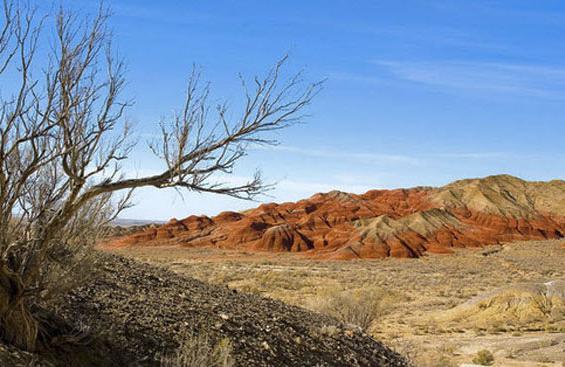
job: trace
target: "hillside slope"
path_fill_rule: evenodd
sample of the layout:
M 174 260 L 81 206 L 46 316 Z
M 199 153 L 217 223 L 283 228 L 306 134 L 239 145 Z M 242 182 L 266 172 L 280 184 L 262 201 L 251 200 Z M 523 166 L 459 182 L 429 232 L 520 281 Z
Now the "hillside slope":
M 265 204 L 243 213 L 224 212 L 214 217 L 190 216 L 182 220 L 173 219 L 164 225 L 148 229 L 110 241 L 106 246 L 159 245 L 203 246 L 230 249 L 303 252 L 309 256 L 333 259 L 400 257 L 418 257 L 428 252 L 448 253 L 452 247 L 472 247 L 517 240 L 560 238 L 565 235 L 565 181 L 530 182 L 508 175 L 501 175 L 457 181 L 440 188 L 421 187 L 395 190 L 373 190 L 361 195 L 351 194 L 337 191 L 321 194 L 293 203 Z
M 558 280 L 541 283 L 521 283 L 503 287 L 492 291 L 481 294 L 449 310 L 441 312 L 437 319 L 454 323 L 460 326 L 465 324 L 486 329 L 490 328 L 494 325 L 507 328 L 540 328 L 552 324 L 556 330 L 565 330 L 565 280 Z
M 159 366 L 159 356 L 173 352 L 187 334 L 207 332 L 212 341 L 227 338 L 233 343 L 236 366 L 368 366 L 397 367 L 408 366 L 404 359 L 357 329 L 340 324 L 334 319 L 277 301 L 208 284 L 159 268 L 114 255 L 104 255 L 101 272 L 95 281 L 76 290 L 59 307 L 60 312 L 69 320 L 79 320 L 104 338 L 112 346 L 121 348 L 119 352 L 121 361 L 127 360 L 130 366 Z M 335 327 L 331 335 L 323 331 L 328 326 Z

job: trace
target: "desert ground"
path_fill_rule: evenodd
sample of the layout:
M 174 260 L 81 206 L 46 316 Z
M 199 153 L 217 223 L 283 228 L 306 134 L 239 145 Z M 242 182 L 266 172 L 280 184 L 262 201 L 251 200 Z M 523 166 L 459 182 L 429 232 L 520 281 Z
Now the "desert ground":
M 0 367 L 46 367 L 65 366 L 88 367 L 126 366 L 139 367 L 213 367 L 250 366 L 273 367 L 307 366 L 410 367 L 409 363 L 401 356 L 366 334 L 356 326 L 340 323 L 330 317 L 272 299 L 213 285 L 175 273 L 165 268 L 106 253 L 96 253 L 96 271 L 92 278 L 53 303 L 42 315 L 47 320 L 46 327 L 56 327 L 57 338 L 52 341 L 48 350 L 28 352 L 0 341 Z M 51 310 L 55 310 L 57 316 L 52 316 Z
M 146 262 L 168 268 L 178 273 L 240 291 L 255 293 L 309 309 L 324 312 L 324 304 L 337 294 L 349 294 L 355 297 L 378 299 L 379 317 L 367 328 L 370 334 L 408 357 L 418 366 L 456 366 L 470 364 L 480 350 L 488 350 L 494 357 L 494 366 L 565 366 L 565 309 L 562 302 L 563 289 L 548 291 L 565 279 L 565 240 L 547 240 L 508 243 L 476 249 L 460 249 L 449 255 L 429 255 L 416 259 L 403 259 L 393 258 L 370 260 L 332 261 L 316 261 L 296 254 L 284 253 L 250 252 L 209 248 L 159 247 L 128 247 L 108 250 Z

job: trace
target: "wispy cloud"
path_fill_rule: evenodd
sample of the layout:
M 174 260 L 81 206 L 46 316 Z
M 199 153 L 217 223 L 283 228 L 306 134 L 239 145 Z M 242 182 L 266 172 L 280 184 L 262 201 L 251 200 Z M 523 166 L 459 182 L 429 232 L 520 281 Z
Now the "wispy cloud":
M 421 26 L 407 25 L 398 25 L 378 28 L 373 26 L 362 28 L 366 33 L 389 38 L 397 40 L 402 47 L 409 47 L 420 46 L 428 48 L 432 47 L 437 48 L 465 49 L 488 50 L 508 50 L 508 46 L 503 44 L 494 42 L 486 35 L 481 35 L 480 32 L 471 32 L 453 27 L 434 25 Z
M 391 61 L 375 61 L 375 64 L 381 67 L 399 79 L 438 87 L 461 90 L 507 94 L 517 96 L 561 99 L 565 99 L 565 67 L 503 63 L 475 62 L 413 62 Z
M 515 158 L 521 156 L 506 152 L 449 152 L 421 154 L 386 154 L 367 152 L 348 152 L 336 150 L 322 149 L 308 149 L 294 146 L 282 145 L 277 146 L 260 146 L 255 149 L 261 149 L 285 152 L 298 155 L 304 156 L 342 160 L 348 160 L 370 164 L 382 164 L 386 163 L 391 164 L 407 164 L 419 166 L 441 159 L 473 159 L 478 160 L 508 158 L 514 157 Z
M 391 163 L 396 164 L 401 163 L 406 164 L 417 165 L 421 164 L 421 161 L 415 157 L 404 155 L 385 154 L 365 152 L 346 152 L 334 150 L 316 149 L 308 149 L 299 147 L 284 145 L 277 145 L 279 146 L 265 147 L 260 147 L 260 149 L 265 149 L 286 152 L 304 156 L 309 156 L 313 157 L 337 159 L 342 160 L 353 160 L 358 162 L 371 163 Z
M 549 24 L 557 24 L 562 25 L 565 20 L 565 13 L 560 9 L 555 7 L 551 11 L 551 6 L 545 9 L 539 6 L 541 4 L 534 2 L 521 2 L 485 1 L 451 0 L 447 1 L 441 0 L 436 1 L 428 1 L 427 4 L 434 7 L 435 9 L 443 11 L 447 14 L 460 13 L 475 14 L 480 17 L 498 18 L 507 20 L 512 19 L 519 20 L 521 24 L 541 24 L 545 26 Z
M 443 153 L 432 155 L 430 157 L 442 158 L 465 159 L 494 159 L 505 158 L 510 156 L 510 154 L 501 152 L 463 152 L 461 153 Z
M 334 71 L 329 73 L 328 78 L 331 81 L 337 80 L 338 81 L 343 81 L 347 82 L 360 83 L 374 85 L 378 85 L 378 84 L 382 85 L 387 82 L 387 78 L 385 76 L 375 75 L 370 76 L 366 75 L 359 74 L 348 72 Z

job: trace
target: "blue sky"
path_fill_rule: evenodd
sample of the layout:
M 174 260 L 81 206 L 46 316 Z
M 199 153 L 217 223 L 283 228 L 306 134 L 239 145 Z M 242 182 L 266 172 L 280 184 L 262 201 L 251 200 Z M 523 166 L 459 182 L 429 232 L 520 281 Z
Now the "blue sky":
M 289 72 L 303 68 L 311 81 L 328 78 L 323 91 L 313 103 L 307 123 L 279 133 L 280 146 L 272 149 L 254 149 L 240 165 L 233 178 L 238 181 L 260 167 L 268 180 L 278 182 L 277 188 L 261 201 L 294 201 L 331 188 L 360 193 L 372 188 L 391 188 L 421 185 L 442 185 L 456 179 L 506 173 L 533 180 L 565 179 L 565 3 L 561 1 L 429 1 L 244 1 L 174 1 L 116 0 L 109 3 L 115 12 L 110 24 L 115 31 L 115 45 L 128 64 L 128 86 L 125 95 L 137 101 L 127 116 L 136 123 L 140 143 L 127 167 L 128 172 L 154 172 L 162 167 L 146 150 L 143 138 L 155 133 L 158 120 L 181 106 L 186 79 L 193 63 L 203 66 L 205 77 L 212 82 L 214 99 L 231 99 L 235 114 L 241 93 L 236 73 L 249 76 L 265 72 L 283 53 L 290 53 Z M 136 194 L 137 205 L 122 216 L 131 218 L 158 219 L 247 208 L 257 204 L 223 197 L 186 193 L 182 199 L 176 193 L 144 188 Z M 97 1 L 81 0 L 67 3 L 90 13 L 96 9 Z

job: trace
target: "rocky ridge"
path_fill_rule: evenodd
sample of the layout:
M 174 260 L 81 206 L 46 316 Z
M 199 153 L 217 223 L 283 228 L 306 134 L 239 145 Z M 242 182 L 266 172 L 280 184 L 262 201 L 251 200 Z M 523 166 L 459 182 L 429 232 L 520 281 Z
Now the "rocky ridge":
M 392 190 L 372 190 L 360 195 L 335 191 L 316 195 L 294 203 L 265 204 L 243 213 L 224 212 L 214 217 L 190 216 L 181 220 L 173 219 L 164 225 L 146 229 L 108 242 L 105 246 L 145 246 L 176 245 L 193 247 L 204 246 L 228 249 L 299 252 L 315 258 L 336 259 L 399 257 L 418 257 L 428 253 L 450 253 L 452 248 L 473 247 L 518 240 L 561 238 L 565 235 L 565 181 L 529 182 L 506 174 L 478 179 L 460 180 L 439 188 L 424 187 Z

